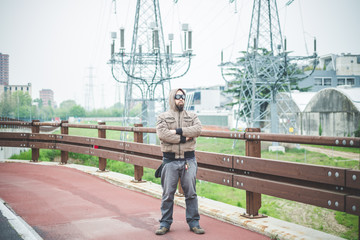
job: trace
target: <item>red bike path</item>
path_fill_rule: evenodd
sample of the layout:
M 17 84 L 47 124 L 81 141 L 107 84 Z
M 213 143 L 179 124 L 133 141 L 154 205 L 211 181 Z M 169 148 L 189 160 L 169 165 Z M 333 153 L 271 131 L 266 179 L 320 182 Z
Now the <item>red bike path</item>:
M 207 232 L 203 235 L 197 235 L 189 231 L 185 218 L 185 209 L 179 206 L 174 205 L 174 221 L 169 232 L 163 236 L 155 236 L 154 231 L 159 227 L 160 209 L 160 199 L 114 185 L 104 180 L 78 170 L 60 166 L 51 166 L 21 163 L 0 163 L 0 197 L 44 239 L 183 239 L 189 240 L 194 239 L 235 239 L 258 240 L 270 238 L 201 214 L 200 224 Z

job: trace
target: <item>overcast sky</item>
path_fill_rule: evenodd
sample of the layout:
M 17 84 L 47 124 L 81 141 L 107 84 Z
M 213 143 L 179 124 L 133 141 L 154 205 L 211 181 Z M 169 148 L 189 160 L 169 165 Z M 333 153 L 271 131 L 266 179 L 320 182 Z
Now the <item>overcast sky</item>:
M 85 87 L 89 80 L 89 66 L 93 67 L 94 100 L 96 108 L 113 105 L 123 93 L 116 90 L 115 82 L 111 76 L 108 61 L 110 57 L 110 32 L 117 31 L 121 27 L 125 27 L 126 49 L 130 52 L 136 0 L 117 0 L 115 5 L 113 0 L 0 0 L 0 53 L 10 54 L 10 84 L 24 84 L 31 83 L 33 87 L 32 98 L 38 98 L 40 89 L 53 89 L 57 104 L 65 100 L 74 99 L 79 104 L 85 106 Z M 183 78 L 172 81 L 172 87 L 196 87 L 223 84 L 219 67 L 221 50 L 224 50 L 224 60 L 234 60 L 240 51 L 246 50 L 253 2 L 249 0 L 237 0 L 235 4 L 229 4 L 229 0 L 178 0 L 177 5 L 171 0 L 159 0 L 165 38 L 168 33 L 174 33 L 175 40 L 179 42 L 181 23 L 188 23 L 193 31 L 193 47 L 195 55 L 189 73 Z M 317 37 L 317 50 L 319 55 L 347 53 L 360 54 L 360 31 L 359 22 L 360 0 L 295 0 L 290 6 L 286 6 L 287 0 L 277 1 L 282 34 L 287 37 L 288 49 L 293 51 L 292 55 L 303 55 L 312 54 L 313 46 L 313 38 Z M 173 51 L 180 52 L 180 48 Z

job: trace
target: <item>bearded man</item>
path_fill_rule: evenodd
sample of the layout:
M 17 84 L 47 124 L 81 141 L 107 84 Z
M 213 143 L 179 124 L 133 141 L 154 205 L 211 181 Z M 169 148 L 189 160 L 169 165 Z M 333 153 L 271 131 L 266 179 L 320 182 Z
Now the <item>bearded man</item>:
M 196 138 L 201 134 L 201 123 L 196 114 L 188 112 L 184 110 L 185 100 L 186 95 L 184 90 L 180 88 L 171 91 L 169 95 L 169 102 L 170 110 L 159 115 L 157 120 L 156 131 L 160 140 L 161 150 L 163 153 L 163 162 L 161 172 L 161 183 L 163 191 L 161 205 L 161 211 L 162 217 L 160 220 L 160 228 L 155 231 L 156 235 L 163 235 L 168 232 L 173 221 L 173 215 L 174 195 L 176 191 L 178 182 L 180 177 L 181 186 L 184 192 L 186 205 L 186 220 L 191 232 L 202 235 L 205 231 L 199 225 L 200 216 L 198 212 L 198 201 L 196 191 L 196 182 L 197 164 L 195 154 Z

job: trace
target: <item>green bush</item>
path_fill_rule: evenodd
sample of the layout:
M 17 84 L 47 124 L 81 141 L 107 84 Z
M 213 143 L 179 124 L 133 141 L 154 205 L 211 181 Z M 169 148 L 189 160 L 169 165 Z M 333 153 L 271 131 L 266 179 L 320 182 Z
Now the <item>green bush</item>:
M 40 149 L 39 154 L 39 161 L 54 161 L 54 160 L 56 156 L 60 156 L 60 150 L 42 149 Z M 27 160 L 31 160 L 32 158 L 32 153 L 31 148 L 30 150 L 22 152 L 19 154 L 15 154 L 10 157 L 10 159 Z
M 21 152 L 19 153 L 21 154 L 15 154 L 10 157 L 10 159 L 26 160 L 31 160 L 32 158 L 32 153 L 30 149 L 29 151 Z

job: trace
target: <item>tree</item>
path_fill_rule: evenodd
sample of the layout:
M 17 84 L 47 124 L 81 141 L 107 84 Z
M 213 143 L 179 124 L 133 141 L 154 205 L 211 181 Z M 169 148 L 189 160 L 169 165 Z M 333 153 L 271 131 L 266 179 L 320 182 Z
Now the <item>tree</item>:
M 63 101 L 60 105 L 60 108 L 66 109 L 70 109 L 74 106 L 77 105 L 75 101 L 73 100 L 67 100 Z
M 72 116 L 77 117 L 84 117 L 86 116 L 86 112 L 84 108 L 79 105 L 74 105 L 76 106 L 73 106 L 70 110 L 69 114 Z
M 11 97 L 10 94 L 6 93 L 3 93 L 0 100 L 0 115 L 6 117 L 11 117 L 13 112 L 14 107 L 11 101 Z
M 262 101 L 258 107 L 258 115 L 265 117 L 263 114 L 266 110 L 270 102 L 272 91 L 276 93 L 287 90 L 297 90 L 304 91 L 307 89 L 299 89 L 298 84 L 298 76 L 303 73 L 296 63 L 290 63 L 288 60 L 286 55 L 276 55 L 264 48 L 259 48 L 256 52 L 250 53 L 243 51 L 241 52 L 242 56 L 238 58 L 236 63 L 233 67 L 229 67 L 224 75 L 232 78 L 233 80 L 228 82 L 228 89 L 223 92 L 233 94 L 234 101 L 228 105 L 233 106 L 241 103 L 241 110 L 239 113 L 241 117 L 249 118 L 251 114 L 252 100 L 253 95 L 256 94 L 256 99 L 267 99 L 267 101 Z M 256 91 L 254 94 L 254 80 L 260 83 L 256 83 Z
M 23 119 L 28 119 L 32 118 L 33 114 L 33 112 L 35 112 L 34 108 L 32 106 L 32 100 L 30 95 L 21 91 L 17 91 L 12 93 L 7 93 L 7 92 L 2 95 L 0 101 L 0 112 L 1 116 L 5 116 L 14 118 Z
M 61 101 L 59 108 L 58 107 L 55 111 L 55 115 L 61 119 L 66 120 L 64 119 L 68 119 L 69 116 L 73 116 L 72 115 L 70 112 L 71 108 L 77 105 L 75 101 L 73 100 L 66 100 L 62 102 Z
M 43 103 L 42 99 L 38 98 L 33 100 L 35 101 L 33 102 L 38 103 L 38 108 L 40 108 L 41 109 L 43 105 Z

